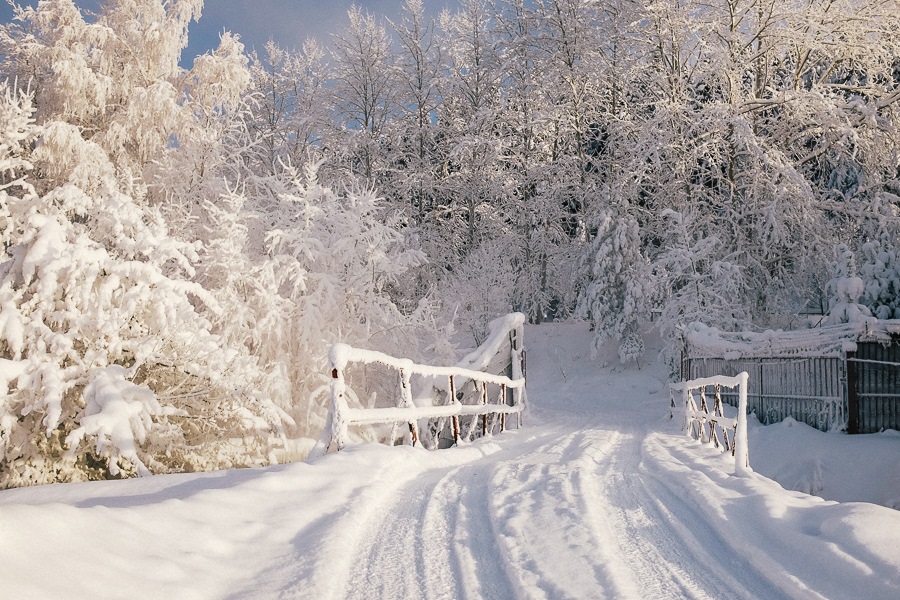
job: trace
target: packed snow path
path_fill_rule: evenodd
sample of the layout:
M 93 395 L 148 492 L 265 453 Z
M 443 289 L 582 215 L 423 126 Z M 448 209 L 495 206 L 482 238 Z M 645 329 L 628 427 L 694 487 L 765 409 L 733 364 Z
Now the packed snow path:
M 900 512 L 871 504 L 830 502 L 786 490 L 764 477 L 734 478 L 732 459 L 687 438 L 667 417 L 667 394 L 657 368 L 639 370 L 600 366 L 588 358 L 589 333 L 583 327 L 558 325 L 528 329 L 530 414 L 523 429 L 436 453 L 407 447 L 355 446 L 312 462 L 264 469 L 0 491 L 0 597 L 19 598 L 530 598 L 899 598 L 900 592 Z
M 664 598 L 785 597 L 750 569 L 743 568 L 733 576 L 717 563 L 725 558 L 725 565 L 739 564 L 740 558 L 724 544 L 701 518 L 663 486 L 642 481 L 638 471 L 639 442 L 635 436 L 607 430 L 585 428 L 572 433 L 553 429 L 516 445 L 516 452 L 505 448 L 470 465 L 427 472 L 390 495 L 382 509 L 362 528 L 345 587 L 335 596 L 350 598 L 533 598 Z M 675 505 L 667 509 L 657 499 L 664 498 Z

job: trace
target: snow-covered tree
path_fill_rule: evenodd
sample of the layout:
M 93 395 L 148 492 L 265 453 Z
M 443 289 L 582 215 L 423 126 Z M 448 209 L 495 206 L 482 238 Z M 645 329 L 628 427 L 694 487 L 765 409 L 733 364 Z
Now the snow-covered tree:
M 398 114 L 390 131 L 392 159 L 391 181 L 385 183 L 392 195 L 403 204 L 410 206 L 417 222 L 425 221 L 426 212 L 433 209 L 439 184 L 441 160 L 439 154 L 437 135 L 440 129 L 434 121 L 441 101 L 440 86 L 443 78 L 441 53 L 435 34 L 434 20 L 425 20 L 423 0 L 405 0 L 403 19 L 393 26 L 399 47 L 396 63 L 398 91 L 397 96 Z
M 862 247 L 863 260 L 859 270 L 859 274 L 864 284 L 864 292 L 860 301 L 872 311 L 873 315 L 880 319 L 900 319 L 900 257 L 896 235 L 885 229 L 875 241 L 865 243 Z
M 835 259 L 833 265 L 834 278 L 827 284 L 827 290 L 831 292 L 830 309 L 826 324 L 835 324 L 860 322 L 872 316 L 872 312 L 858 301 L 865 292 L 865 285 L 862 279 L 858 276 L 856 258 L 853 252 L 845 244 L 839 244 L 834 249 Z
M 324 419 L 324 398 L 310 398 L 311 391 L 320 385 L 315 375 L 323 373 L 328 344 L 340 341 L 369 348 L 416 350 L 416 340 L 404 340 L 404 332 L 415 326 L 415 319 L 401 315 L 388 292 L 408 270 L 419 265 L 425 259 L 421 252 L 409 249 L 393 217 L 385 215 L 381 200 L 372 191 L 347 191 L 342 194 L 318 182 L 317 165 L 308 165 L 304 170 L 286 169 L 267 217 L 274 225 L 265 238 L 266 256 L 248 269 L 253 278 L 241 284 L 237 273 L 235 279 L 250 304 L 241 327 L 246 344 L 267 364 L 278 364 L 291 383 L 292 407 L 301 434 L 317 436 Z M 230 202 L 239 203 L 243 200 L 234 191 Z
M 741 266 L 722 256 L 723 241 L 708 232 L 690 215 L 668 210 L 662 215 L 669 222 L 669 233 L 662 241 L 663 250 L 652 264 L 652 288 L 656 302 L 661 306 L 661 329 L 666 336 L 671 335 L 677 325 L 696 321 L 727 331 L 734 331 L 747 327 L 751 321 L 751 315 L 741 296 L 746 290 Z
M 315 157 L 309 155 L 320 149 L 326 130 L 330 128 L 328 109 L 329 93 L 325 86 L 329 74 L 325 62 L 325 51 L 319 43 L 311 39 L 305 42 L 299 51 L 287 51 L 271 41 L 267 43 L 262 55 L 252 54 L 250 69 L 255 94 L 250 107 L 249 127 L 256 136 L 261 147 L 260 164 L 256 169 L 259 175 L 279 173 L 284 165 L 302 165 Z
M 379 138 L 389 118 L 395 113 L 398 90 L 391 48 L 391 41 L 386 28 L 372 16 L 355 5 L 348 11 L 348 25 L 333 37 L 333 56 L 335 71 L 333 94 L 337 119 L 342 132 L 345 156 L 349 172 L 359 177 L 369 186 L 376 185 L 376 177 L 384 165 L 379 148 Z
M 499 135 L 499 93 L 502 77 L 500 60 L 490 28 L 490 14 L 484 0 L 464 0 L 456 13 L 443 12 L 440 20 L 442 49 L 448 65 L 448 75 L 444 83 L 442 109 L 438 117 L 450 148 L 443 187 L 446 202 L 440 208 L 440 221 L 452 230 L 451 249 L 460 258 L 490 236 L 491 224 L 502 218 L 502 198 L 506 193 L 498 159 L 503 152 Z
M 649 271 L 640 249 L 639 226 L 634 218 L 619 211 L 608 209 L 600 213 L 596 222 L 590 223 L 591 229 L 595 230 L 591 251 L 585 262 L 589 281 L 579 301 L 578 314 L 590 322 L 595 332 L 593 351 L 597 351 L 606 340 L 615 339 L 619 344 L 619 355 L 623 362 L 633 358 L 638 358 L 643 349 L 640 331 L 646 320 L 649 282 Z
M 69 124 L 53 121 L 30 129 L 37 146 L 27 157 L 35 172 L 55 172 L 60 185 L 41 192 L 24 171 L 19 173 L 20 183 L 3 191 L 5 209 L 0 216 L 5 248 L 0 267 L 0 326 L 7 395 L 3 404 L 2 487 L 118 475 L 258 463 L 267 459 L 268 437 L 290 420 L 268 398 L 259 396 L 256 385 L 266 377 L 255 359 L 225 344 L 212 331 L 208 317 L 222 310 L 212 295 L 190 279 L 197 249 L 171 237 L 157 212 L 145 208 L 118 189 L 113 167 L 104 151 Z M 6 91 L 7 104 L 14 93 Z
M 21 76 L 31 69 L 38 106 L 34 123 L 22 127 L 32 110 L 20 92 L 6 88 L 4 111 L 13 111 L 4 138 L 20 140 L 7 150 L 3 209 L 0 213 L 4 255 L 0 256 L 0 338 L 6 394 L 2 414 L 2 486 L 146 473 L 258 464 L 270 460 L 269 439 L 291 421 L 278 406 L 277 387 L 266 384 L 276 376 L 244 347 L 230 342 L 212 324 L 228 308 L 198 280 L 196 267 L 204 251 L 185 222 L 170 228 L 153 189 L 169 151 L 199 147 L 208 157 L 219 151 L 209 141 L 209 123 L 231 108 L 242 90 L 234 68 L 245 69 L 240 47 L 227 34 L 218 53 L 198 60 L 187 81 L 177 65 L 190 18 L 199 13 L 200 2 L 110 2 L 90 25 L 71 2 L 53 1 L 17 11 L 18 23 L 1 27 L 8 68 Z M 184 168 L 182 176 L 202 175 L 202 169 Z

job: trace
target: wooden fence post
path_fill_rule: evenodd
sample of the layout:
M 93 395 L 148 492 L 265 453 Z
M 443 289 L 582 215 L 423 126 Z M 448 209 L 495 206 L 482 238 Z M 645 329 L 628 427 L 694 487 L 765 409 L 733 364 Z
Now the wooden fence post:
M 487 382 L 482 382 L 482 405 L 487 405 Z M 485 437 L 487 432 L 487 414 L 482 414 L 482 437 Z M 477 390 L 477 383 L 476 388 Z
M 739 476 L 747 476 L 751 471 L 749 464 L 749 450 L 747 426 L 748 392 L 749 374 L 745 371 L 737 375 L 740 379 L 739 390 L 739 402 L 737 420 L 737 429 L 735 435 L 735 474 Z
M 508 372 L 508 376 L 513 380 L 525 378 L 526 374 L 526 355 L 523 343 L 524 333 L 524 327 L 520 326 L 510 331 L 510 366 Z M 527 400 L 526 391 L 525 387 L 509 390 L 513 397 L 507 400 L 507 404 L 514 406 L 519 405 L 524 405 Z M 517 412 L 517 427 L 521 429 L 523 420 L 523 411 Z M 505 429 L 505 416 L 502 416 L 502 425 Z
M 348 424 L 347 419 L 348 411 L 348 407 L 345 396 L 345 384 L 343 372 L 337 368 L 332 368 L 331 396 L 331 403 L 333 407 L 331 425 L 332 425 L 331 440 L 337 450 L 341 450 L 347 443 Z
M 458 446 L 459 445 L 460 435 L 459 419 L 457 415 L 452 415 L 452 423 L 454 439 L 454 443 Z M 454 378 L 451 374 L 449 377 L 449 383 L 450 403 L 457 403 Z
M 410 408 L 415 407 L 412 398 L 411 384 L 410 382 L 411 374 L 406 369 L 399 369 L 401 392 L 401 397 L 400 406 L 404 408 Z M 418 423 L 415 421 L 409 421 L 408 426 L 411 437 L 411 445 L 415 447 L 419 440 Z
M 847 430 L 848 434 L 854 434 L 859 433 L 859 400 L 857 391 L 858 369 L 856 361 L 856 352 L 848 351 L 845 359 L 847 408 L 848 412 L 847 419 Z

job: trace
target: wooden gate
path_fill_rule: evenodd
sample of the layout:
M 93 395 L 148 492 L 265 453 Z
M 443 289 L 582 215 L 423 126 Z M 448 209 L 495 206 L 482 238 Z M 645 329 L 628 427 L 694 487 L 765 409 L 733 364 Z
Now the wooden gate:
M 887 345 L 875 342 L 857 343 L 857 352 L 847 354 L 848 388 L 848 433 L 874 433 L 887 429 L 900 429 L 900 344 L 896 338 L 893 344 Z

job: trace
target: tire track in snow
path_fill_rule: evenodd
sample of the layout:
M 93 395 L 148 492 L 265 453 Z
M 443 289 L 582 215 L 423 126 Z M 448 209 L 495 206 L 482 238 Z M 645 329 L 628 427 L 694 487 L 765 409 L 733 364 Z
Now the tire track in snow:
M 492 483 L 497 489 L 494 506 L 494 515 L 502 548 L 519 598 L 582 598 L 588 589 L 592 598 L 624 598 L 633 587 L 628 568 L 618 560 L 617 549 L 610 546 L 611 538 L 585 519 L 586 506 L 596 495 L 597 485 L 585 486 L 582 481 L 584 470 L 581 465 L 581 458 L 587 449 L 598 455 L 612 451 L 616 444 L 616 433 L 611 431 L 587 433 L 583 430 L 562 435 L 557 441 L 538 448 L 499 468 Z
M 588 589 L 592 598 L 649 599 L 787 598 L 744 561 L 707 521 L 708 517 L 689 505 L 654 476 L 641 461 L 641 448 L 647 432 L 635 424 L 621 423 L 614 430 L 598 426 L 575 431 L 499 467 L 492 483 L 497 489 L 494 511 L 500 542 L 519 598 L 581 598 Z
M 364 537 L 366 545 L 356 552 L 344 596 L 349 599 L 378 597 L 389 598 L 455 599 L 468 598 L 474 599 L 510 598 L 512 593 L 502 565 L 488 511 L 488 486 L 490 465 L 480 463 L 427 471 L 395 492 L 393 497 L 384 507 L 381 520 Z
M 639 431 L 629 436 L 616 453 L 610 455 L 609 476 L 605 493 L 608 514 L 619 538 L 622 551 L 629 561 L 640 584 L 640 598 L 690 598 L 699 600 L 723 598 L 784 598 L 783 592 L 771 587 L 761 575 L 748 569 L 744 562 L 707 522 L 708 516 L 701 514 L 655 477 L 641 461 L 641 446 L 647 433 Z
M 652 457 L 642 460 L 647 427 L 628 421 L 586 423 L 582 417 L 576 429 L 573 422 L 545 428 L 532 438 L 517 434 L 506 438 L 501 449 L 478 450 L 480 442 L 468 448 L 480 452 L 477 459 L 420 470 L 415 480 L 406 475 L 396 488 L 382 481 L 377 510 L 357 519 L 352 547 L 343 548 L 349 568 L 341 571 L 347 580 L 335 584 L 336 598 L 360 598 L 489 599 L 636 598 L 782 598 L 786 596 L 748 565 L 697 509 L 686 502 L 655 468 Z

